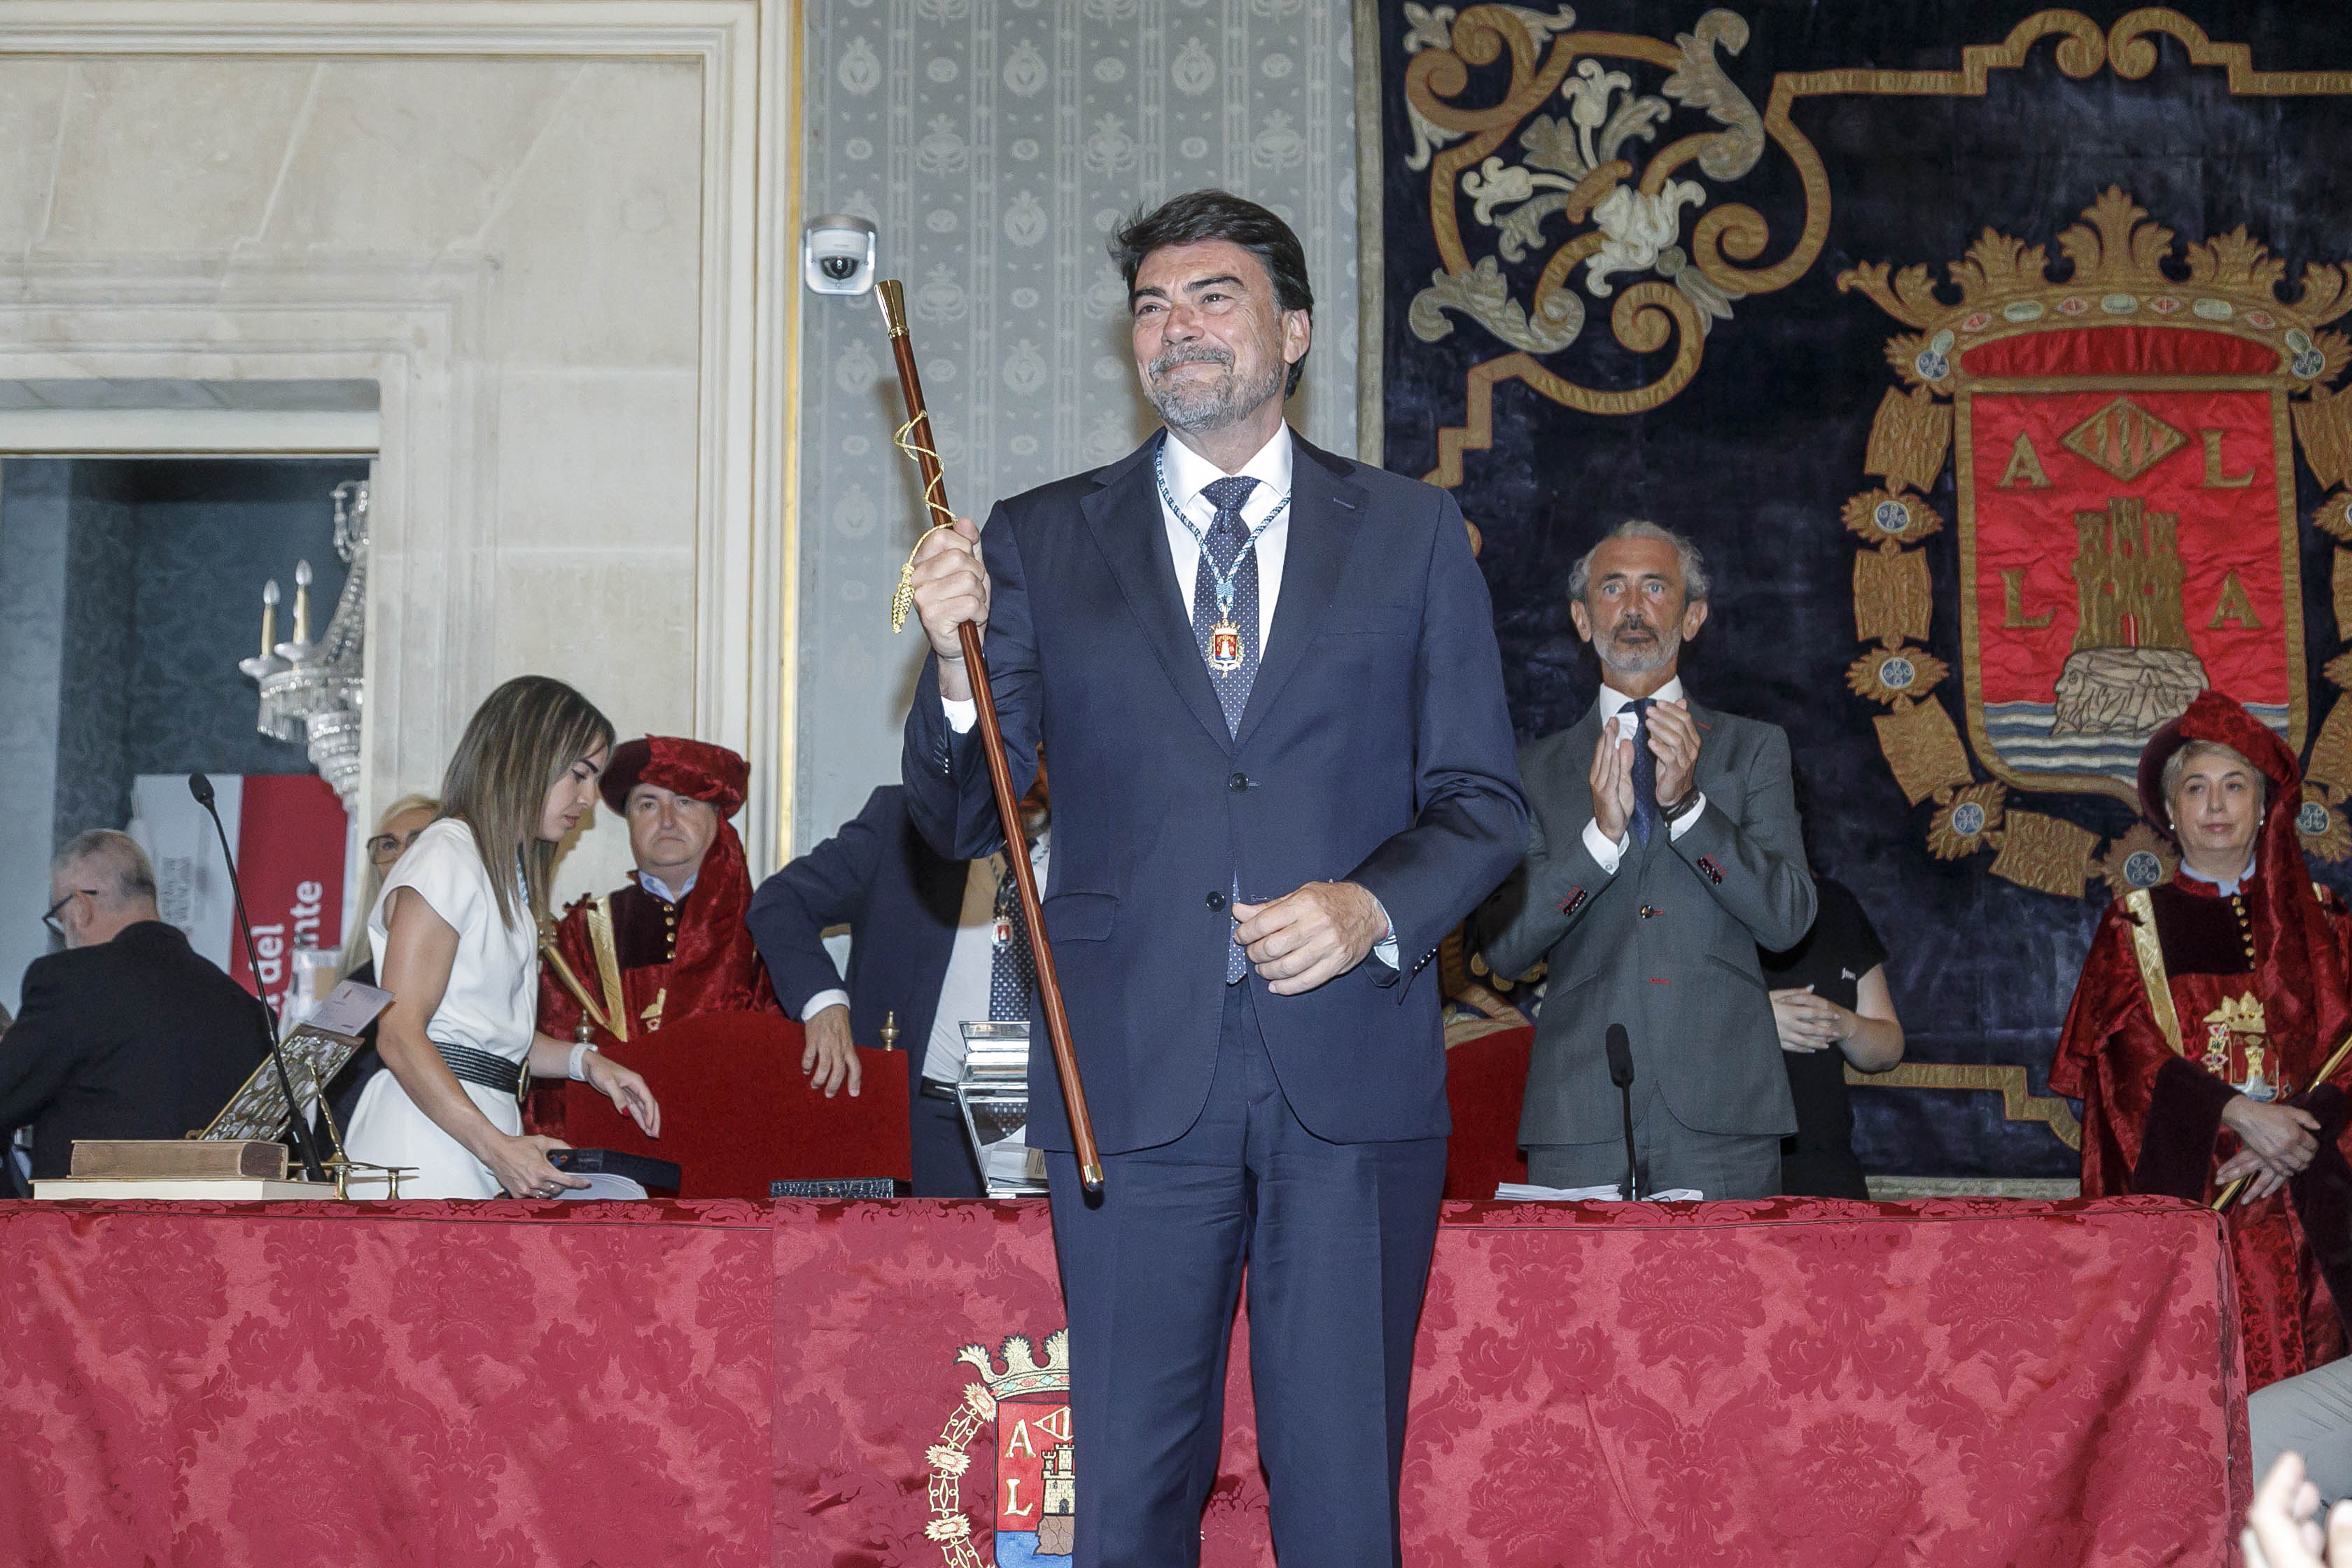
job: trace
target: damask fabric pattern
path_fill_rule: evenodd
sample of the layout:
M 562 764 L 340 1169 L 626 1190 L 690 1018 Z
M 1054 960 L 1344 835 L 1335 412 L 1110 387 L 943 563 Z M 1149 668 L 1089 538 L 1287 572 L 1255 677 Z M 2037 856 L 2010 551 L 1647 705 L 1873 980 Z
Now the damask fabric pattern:
M 983 520 L 994 501 L 1122 456 L 1154 425 L 1129 353 L 1122 287 L 1104 247 L 1118 222 L 1142 205 L 1216 184 L 1270 206 L 1299 233 L 1317 297 L 1314 346 L 1290 416 L 1309 440 L 1342 453 L 1355 449 L 1356 291 L 1352 49 L 1349 9 L 1328 0 L 814 0 L 806 8 L 804 212 L 856 214 L 878 222 L 882 275 L 906 283 L 912 331 L 951 505 Z M 794 836 L 803 848 L 854 815 L 877 779 L 895 777 L 905 697 L 923 648 L 919 636 L 891 637 L 885 608 L 920 521 L 915 470 L 889 444 L 903 414 L 879 318 L 871 301 L 810 298 L 803 303 L 801 700 Z
M 488 1204 L 0 1205 L 0 1255 L 9 1258 L 8 1289 L 0 1292 L 0 1560 L 27 1565 L 283 1563 L 568 1568 L 667 1563 L 751 1568 L 766 1561 L 769 1256 L 765 1205 Z
M 1404 1477 L 1406 1559 L 1435 1567 L 1802 1563 L 1819 1568 L 1915 1561 L 1951 1568 L 2230 1562 L 2233 1522 L 2250 1500 L 2242 1373 L 2214 1219 L 2168 1199 L 2124 1199 L 2046 1205 L 1963 1199 L 1890 1206 L 1785 1199 L 1706 1206 L 1448 1205 L 1422 1326 Z M 1029 1358 L 1045 1363 L 1062 1319 L 1043 1204 L 779 1205 L 776 1246 L 775 1562 L 782 1568 L 855 1563 L 929 1568 L 963 1534 L 988 1563 L 997 1453 L 971 1392 Z M 1221 1568 L 1272 1563 L 1251 1422 L 1244 1324 L 1229 1363 L 1224 1455 L 1204 1520 L 1203 1563 Z M 1085 1437 L 1074 1449 L 1083 1507 Z

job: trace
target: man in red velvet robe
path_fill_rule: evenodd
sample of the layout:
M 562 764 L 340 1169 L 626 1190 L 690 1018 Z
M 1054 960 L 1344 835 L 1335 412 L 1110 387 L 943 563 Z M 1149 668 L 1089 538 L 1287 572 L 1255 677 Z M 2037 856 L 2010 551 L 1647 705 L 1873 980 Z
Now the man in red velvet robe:
M 2249 1180 L 2224 1221 L 2236 1282 L 2250 1385 L 2257 1388 L 2343 1355 L 2347 1339 L 2337 1303 L 2352 1303 L 2352 1170 L 2345 1161 L 2347 1067 L 2316 1081 L 2352 1023 L 2352 919 L 2340 900 L 2312 882 L 2296 836 L 2301 773 L 2286 744 L 2234 700 L 2210 690 L 2150 741 L 2138 769 L 2143 810 L 2182 846 L 2181 871 L 2172 883 L 2126 895 L 2106 910 L 2077 989 L 2050 1076 L 2053 1089 L 2084 1100 L 2083 1190 L 2085 1194 L 2161 1194 L 2208 1204 L 2239 1176 Z
M 609 894 L 575 900 L 557 924 L 541 973 L 539 1028 L 558 1037 L 627 1040 L 698 1013 L 781 1010 L 744 919 L 751 891 L 744 851 L 730 818 L 741 807 L 749 773 L 745 759 L 723 746 L 657 735 L 618 746 L 600 784 L 604 801 L 628 824 L 635 870 L 630 884 Z

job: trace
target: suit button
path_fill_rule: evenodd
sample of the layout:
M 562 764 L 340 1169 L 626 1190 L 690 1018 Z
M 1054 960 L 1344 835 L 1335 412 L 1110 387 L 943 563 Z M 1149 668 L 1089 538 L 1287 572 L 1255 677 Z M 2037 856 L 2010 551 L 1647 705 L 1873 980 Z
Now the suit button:
M 1212 910 L 1223 910 L 1226 903 L 1226 895 L 1222 891 L 1210 891 L 1205 898 L 1206 907 Z
M 1231 775 L 1228 781 L 1229 790 L 1239 793 L 1244 791 L 1249 787 L 1250 782 L 1246 774 L 1243 773 L 1237 772 Z

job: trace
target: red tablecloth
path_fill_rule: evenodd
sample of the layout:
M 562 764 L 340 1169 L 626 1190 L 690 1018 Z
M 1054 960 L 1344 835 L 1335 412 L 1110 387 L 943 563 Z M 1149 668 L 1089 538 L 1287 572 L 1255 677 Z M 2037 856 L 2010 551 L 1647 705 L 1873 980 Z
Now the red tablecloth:
M 992 1562 L 1001 1426 L 1031 1505 L 1059 1421 L 1048 1338 L 1062 1322 L 1041 1205 L 0 1205 L 0 1561 L 30 1563 L 744 1564 L 928 1568 Z M 1790 1200 L 1757 1205 L 1449 1208 L 1423 1327 L 1407 1468 L 1407 1560 L 1424 1564 L 2223 1563 L 2248 1489 L 2235 1321 L 2211 1216 L 2160 1200 L 1851 1205 Z M 1248 1432 L 1245 1354 L 1235 1354 L 1225 1463 L 1205 1525 L 1211 1564 L 1266 1562 L 1263 1491 Z
M 767 1561 L 771 1216 L 765 1205 L 490 1204 L 153 1205 L 0 1203 L 0 1563 L 72 1568 L 256 1564 L 757 1568 Z
M 2226 1563 L 2249 1489 L 2240 1359 L 2214 1216 L 2161 1198 L 2031 1205 L 1990 1199 L 1880 1205 L 1794 1200 L 1696 1205 L 1448 1205 L 1422 1331 L 1405 1477 L 1405 1560 L 1416 1568 L 1922 1563 L 1942 1568 Z M 1035 1360 L 1062 1319 L 1042 1205 L 809 1205 L 777 1229 L 776 1563 L 794 1568 L 907 1564 L 950 1563 L 991 1561 L 998 1420 L 964 1414 L 983 1358 L 1002 1375 L 1008 1336 L 1027 1337 Z M 1230 1360 L 1225 1456 L 1206 1517 L 1203 1563 L 1216 1568 L 1271 1563 L 1242 1342 Z M 1086 1499 L 1083 1434 L 1076 1442 L 1076 1496 Z M 967 1519 L 973 1557 L 953 1554 Z

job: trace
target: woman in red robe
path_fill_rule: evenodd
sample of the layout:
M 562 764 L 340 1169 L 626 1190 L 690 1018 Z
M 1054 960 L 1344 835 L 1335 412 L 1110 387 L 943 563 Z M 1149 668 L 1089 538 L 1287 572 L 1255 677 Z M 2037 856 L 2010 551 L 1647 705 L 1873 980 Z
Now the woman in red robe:
M 2251 1178 L 2223 1221 L 2236 1281 L 2249 1384 L 2254 1389 L 2344 1355 L 2347 1341 L 2337 1301 L 2352 1301 L 2352 1167 L 2345 1160 L 2347 1067 L 2323 1085 L 2314 1079 L 2352 1026 L 2352 919 L 2340 899 L 2312 883 L 2296 837 L 2301 771 L 2286 744 L 2234 700 L 2210 689 L 2149 742 L 2137 773 L 2143 811 L 2181 846 L 2181 870 L 2171 883 L 2124 896 L 2106 910 L 2081 977 L 2050 1076 L 2053 1089 L 2083 1100 L 2082 1184 L 2084 1194 L 2162 1194 L 2210 1204 L 2231 1180 Z

